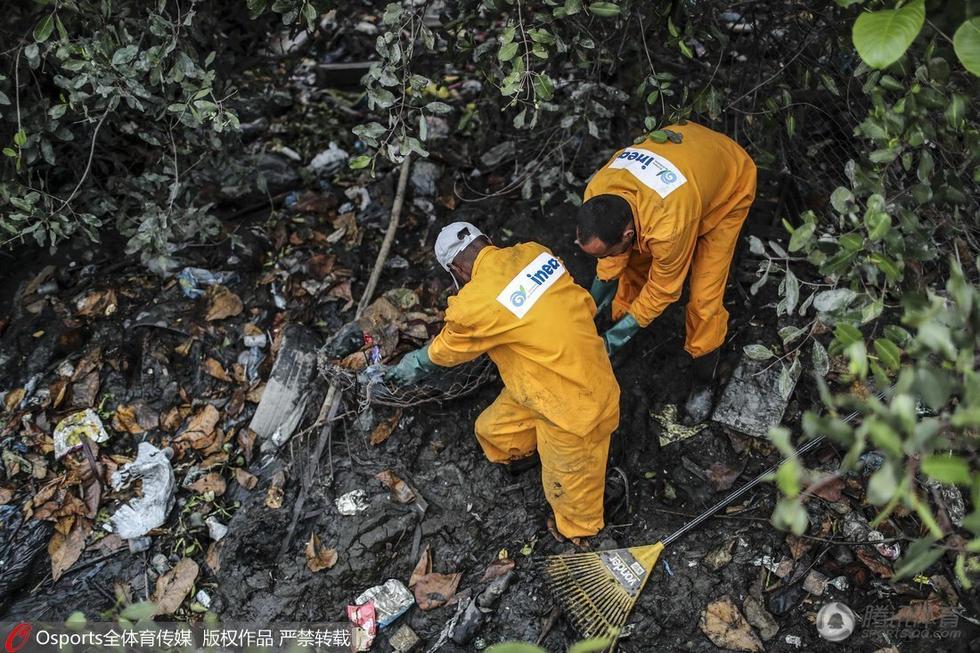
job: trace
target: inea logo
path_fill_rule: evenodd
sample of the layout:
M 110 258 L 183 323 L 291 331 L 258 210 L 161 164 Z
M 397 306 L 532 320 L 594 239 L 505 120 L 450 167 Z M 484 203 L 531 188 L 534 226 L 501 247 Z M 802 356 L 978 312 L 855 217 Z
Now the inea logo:
M 677 175 L 673 172 L 669 170 L 665 169 L 657 173 L 662 180 L 665 184 L 669 184 L 673 183 L 677 181 Z
M 523 305 L 527 297 L 527 291 L 522 284 L 518 290 L 511 294 L 510 300 L 513 305 L 518 307 Z
M 635 150 L 630 151 L 628 150 L 620 154 L 617 158 L 621 160 L 636 161 L 642 164 L 640 168 L 641 170 L 645 170 L 650 163 L 654 162 L 654 157 L 649 154 L 644 155 Z
M 524 304 L 528 296 L 532 294 L 556 272 L 561 268 L 560 262 L 556 258 L 551 258 L 533 273 L 526 274 L 527 278 L 535 283 L 527 291 L 522 284 L 517 291 L 511 294 L 510 300 L 513 305 L 518 307 Z

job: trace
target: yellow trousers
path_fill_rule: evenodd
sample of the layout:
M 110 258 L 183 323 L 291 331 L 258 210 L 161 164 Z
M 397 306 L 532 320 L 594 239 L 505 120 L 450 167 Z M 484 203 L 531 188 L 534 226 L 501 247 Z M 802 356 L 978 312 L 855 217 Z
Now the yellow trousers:
M 730 267 L 741 228 L 747 216 L 752 199 L 750 194 L 711 229 L 698 237 L 689 274 L 690 291 L 685 320 L 685 350 L 694 358 L 710 353 L 722 345 L 727 334 L 729 314 L 723 302 Z M 619 320 L 628 310 L 648 279 L 652 256 L 634 251 L 627 267 L 620 278 L 617 293 L 611 307 L 613 319 Z
M 553 510 L 558 531 L 567 538 L 594 536 L 603 526 L 603 502 L 605 475 L 610 438 L 619 421 L 618 408 L 591 433 L 579 435 L 560 429 L 539 414 L 517 402 L 506 387 L 494 402 L 481 413 L 475 424 L 476 436 L 487 458 L 495 463 L 507 463 L 530 455 L 537 449 L 541 460 L 544 493 Z

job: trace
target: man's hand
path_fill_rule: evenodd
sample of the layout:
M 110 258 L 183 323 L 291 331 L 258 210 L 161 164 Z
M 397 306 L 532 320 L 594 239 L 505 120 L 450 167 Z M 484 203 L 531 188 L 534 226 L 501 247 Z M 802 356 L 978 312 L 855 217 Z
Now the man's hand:
M 601 315 L 604 310 L 610 306 L 618 288 L 618 279 L 604 281 L 596 277 L 593 281 L 589 291 L 597 307 L 596 316 Z
M 640 327 L 636 320 L 631 314 L 628 313 L 606 332 L 603 337 L 607 354 L 611 357 L 627 343 L 639 331 Z
M 400 385 L 407 385 L 416 383 L 431 374 L 437 367 L 428 357 L 428 345 L 405 355 L 397 365 L 385 369 L 384 378 Z

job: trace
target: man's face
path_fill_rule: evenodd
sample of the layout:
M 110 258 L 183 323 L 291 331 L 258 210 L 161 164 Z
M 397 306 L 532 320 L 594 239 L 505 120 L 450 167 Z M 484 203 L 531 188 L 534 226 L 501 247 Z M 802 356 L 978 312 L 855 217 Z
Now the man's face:
M 608 244 L 597 237 L 584 241 L 577 232 L 576 242 L 582 251 L 596 258 L 602 258 L 624 254 L 631 248 L 635 237 L 635 230 L 629 225 L 619 242 Z

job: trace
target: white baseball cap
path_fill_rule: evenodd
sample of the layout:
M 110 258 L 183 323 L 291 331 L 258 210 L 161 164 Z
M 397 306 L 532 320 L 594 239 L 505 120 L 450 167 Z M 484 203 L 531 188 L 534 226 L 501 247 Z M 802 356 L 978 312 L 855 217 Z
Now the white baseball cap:
M 468 222 L 453 222 L 442 229 L 436 239 L 434 248 L 436 259 L 445 270 L 449 271 L 449 266 L 458 254 L 478 238 L 485 235 L 477 227 Z

